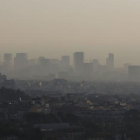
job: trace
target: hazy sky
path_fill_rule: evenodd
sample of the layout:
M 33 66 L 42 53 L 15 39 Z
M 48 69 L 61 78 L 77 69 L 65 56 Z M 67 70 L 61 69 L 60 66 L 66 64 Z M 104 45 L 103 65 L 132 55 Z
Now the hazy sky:
M 103 64 L 105 61 L 105 59 L 109 51 L 110 52 L 115 53 L 116 61 L 117 65 L 121 65 L 125 62 L 140 64 L 140 0 L 0 0 L 0 53 L 1 55 L 6 52 L 10 52 L 14 53 L 19 52 L 28 52 L 31 57 L 37 57 L 43 55 L 49 58 L 59 58 L 63 54 L 68 54 L 72 55 L 73 52 L 78 51 L 84 51 L 86 55 L 86 60 L 94 58 L 98 58 Z

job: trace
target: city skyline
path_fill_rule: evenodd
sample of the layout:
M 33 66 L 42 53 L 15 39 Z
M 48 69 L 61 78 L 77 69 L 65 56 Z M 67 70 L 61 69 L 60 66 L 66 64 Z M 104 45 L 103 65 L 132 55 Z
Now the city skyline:
M 85 51 L 82 50 L 86 55 L 85 59 L 86 61 L 90 61 L 90 59 L 97 59 L 99 60 L 101 64 L 105 64 L 106 62 L 106 55 L 110 52 L 114 54 L 115 54 L 116 65 L 117 67 L 121 67 L 126 63 L 131 63 L 135 65 L 140 65 L 139 56 L 139 50 L 138 52 L 139 49 L 133 51 L 122 52 L 118 53 L 113 51 L 101 51 L 103 50 L 94 51 L 94 49 L 90 50 L 86 50 L 85 48 Z M 65 51 L 63 54 L 59 49 L 54 51 L 55 50 L 50 49 L 50 50 L 46 48 L 44 52 L 40 52 L 42 50 L 38 51 L 39 50 L 35 51 L 39 53 L 35 54 L 34 55 L 34 51 L 8 51 L 6 52 L 7 51 L 2 51 L 0 55 L 0 59 L 3 60 L 3 57 L 5 53 L 11 53 L 15 56 L 17 52 L 21 53 L 22 52 L 27 53 L 29 54 L 29 58 L 31 59 L 41 57 L 39 56 L 44 56 L 48 58 L 52 58 L 59 59 L 64 55 L 68 55 L 72 57 L 74 52 L 81 52 L 81 50 L 80 49 L 76 51 L 76 50 L 73 49 L 73 51 L 68 51 L 70 52 Z M 71 61 L 73 61 L 72 58 Z M 64 48 L 63 50 L 65 50 Z M 127 50 L 129 50 L 128 48 Z
M 20 51 L 20 52 L 13 53 L 7 52 L 1 53 L 0 56 L 0 62 L 3 63 L 5 55 L 6 54 L 11 54 L 12 56 L 12 62 L 14 62 L 14 58 L 16 57 L 16 54 L 25 53 L 28 55 L 28 59 L 30 60 L 31 59 L 38 59 L 40 57 L 44 57 L 48 59 L 56 59 L 61 60 L 62 56 L 69 56 L 70 58 L 70 64 L 73 65 L 74 65 L 73 60 L 73 54 L 76 52 L 83 52 L 85 54 L 84 57 L 84 62 L 88 62 L 87 63 L 91 61 L 92 60 L 97 59 L 100 63 L 100 64 L 104 65 L 107 64 L 107 55 L 109 54 L 113 54 L 115 55 L 115 65 L 114 65 L 117 69 L 117 67 L 119 68 L 124 67 L 125 64 L 138 65 L 140 65 L 140 61 L 136 60 L 138 61 L 121 61 L 120 65 L 121 64 L 120 66 L 118 62 L 119 62 L 118 57 L 120 56 L 115 54 L 116 53 L 110 52 L 104 53 L 104 56 L 102 56 L 99 54 L 97 55 L 96 53 L 97 57 L 96 57 L 93 55 L 91 55 L 91 57 L 88 55 L 89 54 L 82 51 L 77 51 L 70 53 L 72 54 L 67 54 L 57 55 L 57 56 L 56 58 L 54 54 L 54 58 L 52 54 L 50 55 L 53 57 L 49 57 L 49 55 L 44 55 L 38 54 L 38 55 L 33 57 L 30 53 L 26 52 L 24 52 Z M 139 57 L 137 56 L 135 55 L 135 57 Z
M 123 65 L 128 63 L 134 65 L 140 65 L 140 60 L 139 62 L 137 58 L 137 61 L 121 61 L 119 64 L 119 59 L 118 61 L 119 55 L 114 54 L 116 53 L 110 52 L 104 53 L 104 54 L 102 57 L 99 53 L 98 55 L 96 54 L 97 57 L 96 57 L 93 55 L 91 55 L 91 57 L 88 55 L 89 54 L 84 52 L 85 56 L 84 58 L 84 62 L 89 62 L 94 59 L 98 59 L 101 65 L 102 63 L 102 65 L 106 64 L 107 59 L 106 61 L 106 59 L 108 54 L 110 53 L 115 55 L 115 67 L 116 67 L 120 68 L 125 66 Z M 21 53 L 27 53 L 28 55 L 28 59 L 38 59 L 40 57 L 44 57 L 48 59 L 56 59 L 60 60 L 62 56 L 70 56 L 70 64 L 73 65 L 73 53 L 75 52 L 70 53 L 72 54 L 68 54 L 56 55 L 58 56 L 54 55 L 54 57 L 53 57 L 52 53 L 50 58 L 49 56 L 51 55 L 43 55 L 39 54 L 35 56 L 32 56 L 31 53 L 25 52 L 20 51 L 20 52 L 13 53 L 7 52 L 1 53 L 0 56 L 0 62 L 2 63 L 4 60 L 4 55 L 7 54 L 12 54 L 13 60 L 12 58 L 12 62 L 14 62 L 14 56 L 15 58 L 16 54 Z M 137 56 L 135 55 L 135 57 L 139 57 Z M 83 51 L 78 51 L 81 52 Z
M 0 0 L 0 140 L 140 140 L 140 17 L 140 1 L 136 0 L 45 0 Z
M 59 1 L 55 0 L 50 1 L 48 0 L 23 0 L 25 1 L 13 0 L 8 2 L 4 0 L 0 0 L 0 7 L 1 10 L 0 15 L 0 29 L 1 27 L 0 36 L 0 48 L 2 53 L 9 52 L 15 53 L 18 52 L 28 52 L 31 57 L 38 57 L 38 54 L 42 55 L 46 55 L 49 57 L 53 57 L 59 58 L 62 54 L 72 55 L 73 52 L 80 51 L 84 51 L 87 55 L 87 59 L 94 57 L 94 58 L 98 58 L 104 63 L 104 59 L 109 51 L 110 52 L 114 53 L 116 57 L 116 65 L 120 66 L 121 64 L 126 62 L 135 63 L 139 64 L 140 57 L 139 56 L 139 49 L 140 43 L 139 39 L 140 23 L 139 17 L 140 9 L 140 1 L 119 0 L 115 1 L 109 0 L 98 0 L 93 1 L 77 0 L 74 1 L 68 0 L 67 1 L 63 0 Z
M 139 80 L 138 76 L 140 72 L 139 65 L 137 66 L 132 65 L 134 64 L 127 63 L 121 68 L 115 67 L 115 57 L 113 53 L 108 53 L 108 55 L 106 58 L 106 63 L 102 65 L 98 59 L 90 59 L 90 61 L 86 61 L 85 56 L 86 56 L 84 52 L 74 52 L 73 55 L 73 64 L 71 65 L 70 61 L 70 57 L 69 55 L 65 55 L 61 56 L 61 59 L 49 58 L 44 57 L 46 56 L 41 56 L 36 59 L 29 59 L 29 57 L 27 53 L 16 53 L 16 57 L 13 57 L 13 55 L 9 53 L 4 54 L 4 60 L 1 64 L 0 67 L 0 71 L 8 76 L 15 78 L 27 79 L 29 78 L 33 79 L 36 77 L 39 79 L 52 80 L 50 79 L 60 78 L 70 80 L 87 80 L 91 81 L 102 80 L 108 81 L 109 80 L 114 81 L 118 80 L 120 81 L 135 80 Z

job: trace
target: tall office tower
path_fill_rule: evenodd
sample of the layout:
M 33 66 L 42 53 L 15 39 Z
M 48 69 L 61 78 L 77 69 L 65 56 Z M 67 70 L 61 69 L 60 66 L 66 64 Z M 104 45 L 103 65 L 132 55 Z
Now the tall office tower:
M 61 70 L 63 71 L 67 71 L 70 66 L 70 56 L 62 56 L 61 61 Z
M 15 70 L 20 70 L 24 69 L 28 67 L 28 54 L 26 53 L 17 53 L 15 59 L 14 60 L 14 64 Z
M 10 71 L 12 68 L 12 54 L 8 53 L 7 53 L 5 54 L 4 55 L 4 61 L 3 66 L 4 64 L 4 68 L 6 71 Z
M 74 64 L 75 74 L 79 76 L 83 74 L 83 69 L 84 57 L 84 53 L 82 52 L 75 52 L 73 56 L 74 58 Z
M 93 66 L 93 73 L 96 73 L 98 71 L 99 67 L 100 63 L 99 65 L 99 60 L 95 59 L 94 58 L 92 62 Z
M 38 74 L 42 76 L 46 76 L 50 74 L 50 60 L 45 58 L 46 57 L 39 57 L 39 72 L 38 70 L 39 73 Z
M 140 81 L 140 66 L 128 66 L 128 77 L 130 81 Z
M 132 65 L 129 63 L 125 63 L 124 65 L 124 69 L 127 74 L 128 72 L 128 67 Z
M 107 65 L 109 69 L 113 69 L 114 67 L 114 54 L 110 53 L 109 52 L 108 58 L 106 60 L 106 65 Z
M 88 80 L 92 77 L 93 71 L 93 64 L 91 63 L 84 63 L 83 73 L 86 79 L 87 80 Z
M 0 84 L 1 86 L 3 82 L 4 83 L 7 79 L 6 75 L 2 75 L 0 72 Z
M 29 62 L 29 66 L 34 66 L 38 64 L 38 59 L 30 59 Z
M 30 59 L 28 62 L 28 66 L 30 67 L 28 67 L 30 71 L 30 76 L 35 76 L 37 74 L 38 70 L 38 59 Z
M 53 74 L 57 75 L 60 69 L 60 60 L 56 59 L 50 59 L 50 73 Z

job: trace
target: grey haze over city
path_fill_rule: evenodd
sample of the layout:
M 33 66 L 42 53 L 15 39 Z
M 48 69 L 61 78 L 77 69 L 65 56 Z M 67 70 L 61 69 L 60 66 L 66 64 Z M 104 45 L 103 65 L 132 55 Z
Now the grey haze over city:
M 140 140 L 140 0 L 0 0 L 0 140 Z
M 85 61 L 90 61 L 90 59 L 99 59 L 101 64 L 105 64 L 105 60 L 108 53 L 110 52 L 115 54 L 115 66 L 119 67 L 123 67 L 123 63 L 133 63 L 135 66 L 140 64 L 139 48 L 140 44 L 139 38 L 140 34 L 140 22 L 139 18 L 140 6 L 140 2 L 136 0 L 133 1 L 129 0 L 118 0 L 114 1 L 110 0 L 87 0 L 89 1 L 81 0 L 40 0 L 23 0 L 25 1 L 14 0 L 10 1 L 2 0 L 0 2 L 0 39 L 1 59 L 3 60 L 4 53 L 11 53 L 15 55 L 19 52 L 29 53 L 29 58 L 37 58 L 40 56 L 44 56 L 47 58 L 51 58 L 60 59 L 62 55 L 70 55 L 72 59 L 72 57 L 74 52 L 85 52 Z

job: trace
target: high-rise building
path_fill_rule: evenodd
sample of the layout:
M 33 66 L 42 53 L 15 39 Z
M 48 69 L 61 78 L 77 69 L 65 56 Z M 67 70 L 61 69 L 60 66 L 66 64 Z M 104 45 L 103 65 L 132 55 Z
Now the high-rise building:
M 114 67 L 114 54 L 110 53 L 109 52 L 108 58 L 106 60 L 106 65 L 107 65 L 109 69 L 113 69 Z
M 46 57 L 40 56 L 38 60 L 40 66 L 45 66 L 47 62 L 48 59 L 44 58 Z
M 128 72 L 128 67 L 132 65 L 128 63 L 125 63 L 124 65 L 124 69 L 127 74 Z
M 60 60 L 56 59 L 50 59 L 50 73 L 53 74 L 57 75 L 59 71 L 60 67 Z
M 61 61 L 61 70 L 66 71 L 67 71 L 70 66 L 70 56 L 62 56 Z
M 12 61 L 12 54 L 8 53 L 4 54 L 4 61 L 8 62 L 11 61 Z
M 79 76 L 79 75 L 83 74 L 83 69 L 84 57 L 84 53 L 82 52 L 75 52 L 73 56 L 74 58 L 74 64 L 75 74 Z
M 4 64 L 3 62 L 4 66 L 4 68 L 7 72 L 8 71 L 12 69 L 12 54 L 8 53 L 7 53 L 5 54 L 4 55 Z
M 46 57 L 39 57 L 39 72 L 38 70 L 39 73 L 37 74 L 41 75 L 46 76 L 50 74 L 50 60 L 45 58 Z
M 30 59 L 29 62 L 29 66 L 34 66 L 38 64 L 38 59 Z
M 86 78 L 91 78 L 93 73 L 93 64 L 91 63 L 84 63 L 83 73 L 85 77 Z M 87 80 L 89 79 L 85 79 Z
M 26 53 L 17 53 L 15 58 L 14 61 L 15 70 L 21 70 L 25 68 L 27 68 L 28 64 L 28 54 Z
M 7 79 L 6 75 L 2 75 L 0 72 L 0 85 L 7 80 Z
M 140 81 L 140 66 L 128 66 L 128 77 L 130 81 Z
M 97 73 L 99 69 L 99 64 L 100 66 L 99 61 L 98 59 L 93 59 L 93 61 L 91 61 L 93 65 L 93 74 L 96 74 Z

